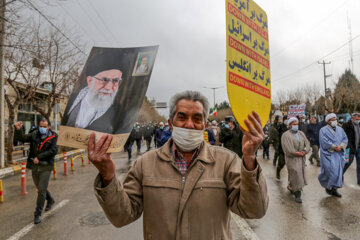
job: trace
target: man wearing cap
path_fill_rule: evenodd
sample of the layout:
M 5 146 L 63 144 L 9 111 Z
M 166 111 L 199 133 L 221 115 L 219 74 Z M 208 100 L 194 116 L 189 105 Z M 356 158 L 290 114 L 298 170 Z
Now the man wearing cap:
M 125 76 L 124 71 L 127 71 L 128 65 L 126 60 L 115 54 L 103 54 L 95 56 L 89 60 L 83 74 L 85 81 L 80 83 L 82 84 L 86 83 L 86 85 L 78 91 L 72 94 L 69 99 L 69 103 L 64 115 L 62 122 L 67 126 L 94 130 L 102 132 L 111 133 L 114 131 L 113 124 L 116 112 L 114 108 L 115 106 L 114 101 L 120 86 Z
M 345 174 L 346 170 L 349 168 L 353 161 L 356 156 L 356 161 L 357 169 L 356 167 L 357 177 L 357 184 L 360 185 L 360 131 L 359 127 L 360 119 L 360 113 L 353 113 L 352 116 L 351 120 L 343 124 L 343 128 L 348 138 L 348 147 L 350 151 L 349 162 L 345 164 L 343 174 Z
M 305 165 L 306 155 L 310 149 L 310 145 L 304 133 L 299 130 L 299 122 L 297 118 L 293 117 L 288 120 L 288 126 L 289 130 L 284 133 L 281 138 L 283 151 L 284 151 L 286 164 L 289 176 L 288 190 L 295 195 L 295 201 L 302 204 L 301 193 L 303 187 L 307 184 L 305 176 Z
M 147 152 L 137 159 L 122 183 L 116 175 L 116 168 L 110 154 L 106 154 L 113 136 L 106 134 L 95 144 L 95 134 L 91 134 L 88 152 L 89 159 L 99 171 L 94 184 L 95 194 L 108 219 L 117 227 L 121 227 L 133 222 L 142 216 L 143 226 L 143 239 L 169 240 L 194 239 L 198 240 L 223 239 L 232 239 L 230 225 L 231 216 L 230 211 L 244 218 L 260 218 L 264 216 L 267 210 L 269 201 L 266 184 L 261 167 L 255 156 L 255 152 L 260 145 L 264 138 L 261 121 L 259 115 L 253 111 L 244 122 L 250 131 L 244 131 L 243 144 L 243 159 L 233 152 L 221 147 L 214 146 L 205 143 L 203 135 L 209 110 L 209 102 L 200 92 L 187 91 L 177 94 L 171 98 L 169 106 L 169 125 L 173 135 L 161 148 Z
M 341 197 L 341 193 L 338 193 L 337 189 L 342 187 L 342 181 L 343 171 L 345 163 L 345 155 L 346 147 L 348 143 L 348 139 L 343 129 L 338 126 L 337 118 L 334 113 L 331 113 L 326 116 L 325 120 L 327 125 L 321 128 L 319 137 L 320 145 L 320 172 L 318 176 L 319 181 L 322 187 L 324 187 L 327 193 L 337 197 Z

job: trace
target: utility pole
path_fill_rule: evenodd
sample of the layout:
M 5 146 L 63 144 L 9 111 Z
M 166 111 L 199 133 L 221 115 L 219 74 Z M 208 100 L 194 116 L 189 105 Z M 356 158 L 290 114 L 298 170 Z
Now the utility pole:
M 326 66 L 327 64 L 331 64 L 331 62 L 326 62 L 323 60 L 322 62 L 318 62 L 318 64 L 322 64 L 323 65 L 324 79 L 324 85 L 325 93 L 324 91 L 325 97 L 326 98 L 327 98 L 327 94 L 328 90 L 327 92 L 326 80 L 327 78 L 333 76 L 330 74 L 331 75 L 326 75 Z
M 5 83 L 4 76 L 4 51 L 5 29 L 5 12 L 6 0 L 0 0 L 0 168 L 4 168 L 5 166 L 5 128 L 4 130 L 5 124 L 5 96 L 4 81 Z
M 215 90 L 220 89 L 218 88 L 222 88 L 225 86 L 222 86 L 218 87 L 211 88 L 207 87 L 203 87 L 205 88 L 214 90 L 213 91 L 213 103 L 214 105 L 213 106 L 215 107 Z

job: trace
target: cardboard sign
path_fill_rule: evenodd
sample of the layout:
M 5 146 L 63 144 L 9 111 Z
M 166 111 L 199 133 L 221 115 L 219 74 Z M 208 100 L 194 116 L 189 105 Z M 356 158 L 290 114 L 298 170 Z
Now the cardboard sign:
M 157 51 L 158 46 L 149 46 L 151 47 L 128 48 L 105 48 L 93 47 L 79 79 L 76 84 L 72 93 L 69 98 L 61 124 L 59 134 L 58 145 L 79 148 L 87 148 L 90 134 L 96 132 L 96 142 L 104 133 L 112 134 L 114 138 L 108 152 L 116 152 L 121 151 L 136 120 L 147 90 Z
M 246 130 L 248 130 L 244 122 L 248 115 L 255 111 L 259 114 L 264 128 L 269 117 L 271 106 L 271 85 L 269 44 L 268 33 L 268 22 L 266 13 L 252 0 L 226 0 L 226 10 L 227 74 L 227 88 L 229 100 L 234 116 L 242 127 Z
M 306 105 L 304 104 L 300 105 L 290 105 L 289 107 L 288 118 L 299 116 L 305 115 Z

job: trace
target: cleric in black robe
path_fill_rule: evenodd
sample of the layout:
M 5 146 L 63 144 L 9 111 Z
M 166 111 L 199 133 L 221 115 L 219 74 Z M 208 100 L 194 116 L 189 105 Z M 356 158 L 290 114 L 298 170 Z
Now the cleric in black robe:
M 117 49 L 105 48 L 93 48 L 79 80 L 76 85 L 74 90 L 69 99 L 62 121 L 62 125 L 73 127 L 86 129 L 113 134 L 127 133 L 131 130 L 133 122 L 136 118 L 143 101 L 147 87 L 150 75 L 146 76 L 136 77 L 130 76 L 130 72 L 134 68 L 138 52 L 138 48 Z

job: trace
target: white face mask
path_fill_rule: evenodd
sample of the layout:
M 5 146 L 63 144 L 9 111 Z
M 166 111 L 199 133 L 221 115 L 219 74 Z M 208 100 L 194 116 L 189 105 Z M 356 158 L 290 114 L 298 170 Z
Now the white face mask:
M 330 125 L 335 128 L 338 124 L 337 120 L 333 121 L 332 121 Z
M 185 152 L 190 152 L 200 146 L 200 145 L 204 140 L 204 130 L 197 130 L 193 129 L 181 128 L 173 126 L 172 137 L 174 142 L 179 149 Z

